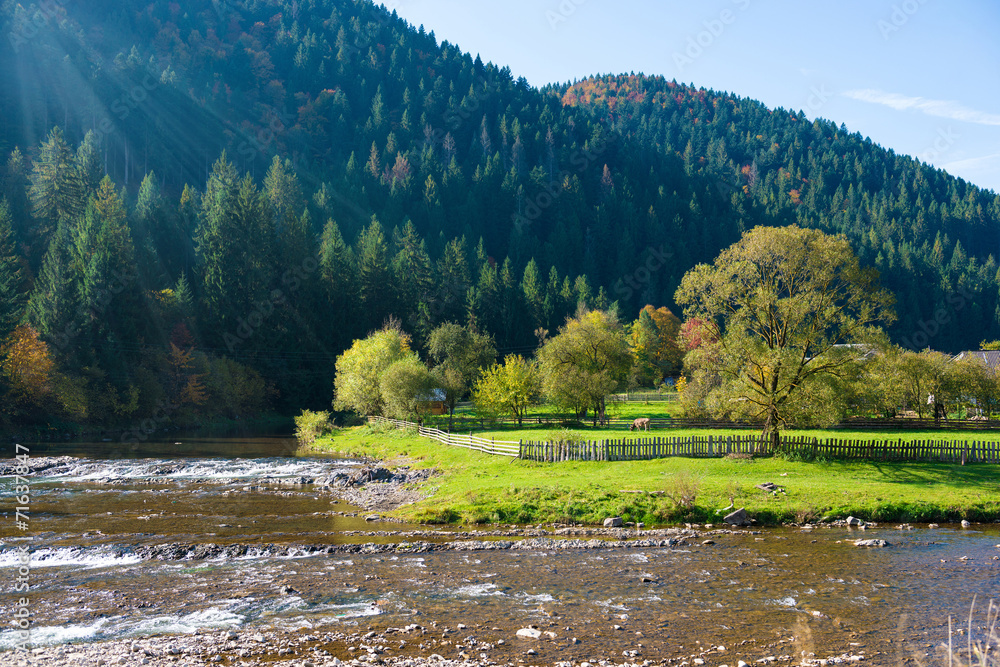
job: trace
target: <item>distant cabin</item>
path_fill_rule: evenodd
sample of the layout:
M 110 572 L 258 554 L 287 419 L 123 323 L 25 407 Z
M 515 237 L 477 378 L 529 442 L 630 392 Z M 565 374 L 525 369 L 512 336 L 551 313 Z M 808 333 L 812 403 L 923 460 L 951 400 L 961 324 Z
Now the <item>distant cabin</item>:
M 447 413 L 446 401 L 446 392 L 442 389 L 435 389 L 419 399 L 421 410 L 433 415 L 443 415 Z
M 984 362 L 989 369 L 994 372 L 1000 370 L 1000 350 L 977 350 L 973 351 L 963 351 L 953 357 L 953 361 L 960 361 L 969 358 L 974 358 Z

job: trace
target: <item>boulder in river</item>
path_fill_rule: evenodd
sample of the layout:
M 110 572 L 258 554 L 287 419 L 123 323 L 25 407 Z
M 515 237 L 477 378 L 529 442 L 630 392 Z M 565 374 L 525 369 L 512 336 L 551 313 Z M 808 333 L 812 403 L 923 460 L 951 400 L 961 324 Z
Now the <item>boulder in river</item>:
M 854 542 L 855 546 L 860 547 L 885 547 L 889 546 L 889 543 L 882 539 L 861 539 Z
M 522 628 L 517 630 L 516 634 L 518 637 L 522 637 L 534 639 L 539 639 L 542 634 L 540 630 L 533 628 Z
M 846 520 L 846 525 L 851 526 L 864 526 L 866 523 L 862 520 L 852 516 L 848 516 Z
M 623 526 L 623 521 L 621 517 L 609 517 L 604 520 L 603 526 L 612 528 L 621 527 Z
M 723 521 L 728 524 L 738 526 L 750 525 L 750 520 L 745 508 L 740 508 L 723 517 Z

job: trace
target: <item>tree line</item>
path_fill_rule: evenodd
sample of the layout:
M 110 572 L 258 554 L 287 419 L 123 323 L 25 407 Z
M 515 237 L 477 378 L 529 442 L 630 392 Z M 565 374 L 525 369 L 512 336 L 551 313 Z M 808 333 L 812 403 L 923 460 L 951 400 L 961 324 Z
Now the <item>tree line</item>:
M 411 347 L 412 340 L 396 320 L 366 338 L 355 340 L 350 348 L 337 358 L 333 408 L 363 415 L 379 415 L 401 419 L 418 419 L 428 414 L 432 401 L 443 401 L 452 417 L 458 400 L 470 395 L 480 418 L 490 421 L 507 416 L 522 422 L 529 408 L 542 398 L 577 420 L 590 416 L 594 424 L 606 422 L 607 396 L 627 386 L 648 383 L 659 385 L 680 370 L 681 353 L 678 347 L 679 319 L 666 308 L 647 305 L 632 323 L 622 323 L 616 306 L 604 310 L 590 309 L 583 301 L 553 336 L 541 329 L 535 355 L 507 354 L 500 363 L 492 335 L 479 332 L 474 324 L 463 326 L 449 321 L 432 330 L 427 341 L 428 357 L 424 359 Z
M 435 257 L 410 222 L 387 230 L 375 216 L 350 240 L 331 217 L 320 228 L 311 221 L 318 207 L 308 201 L 291 163 L 275 158 L 260 185 L 223 156 L 214 164 L 204 191 L 187 186 L 176 200 L 162 193 L 155 172 L 145 176 L 134 198 L 97 167 L 92 134 L 74 149 L 55 127 L 30 161 L 16 150 L 7 158 L 0 209 L 0 390 L 4 397 L 2 418 L 7 424 L 64 421 L 106 426 L 127 423 L 166 413 L 170 422 L 189 423 L 212 418 L 245 418 L 269 407 L 290 411 L 317 406 L 333 381 L 335 359 L 354 339 L 396 317 L 418 336 L 420 349 L 434 355 L 445 343 L 430 335 L 444 323 L 472 327 L 504 352 L 528 349 L 579 307 L 608 308 L 605 290 L 594 290 L 586 276 L 561 275 L 554 266 L 543 271 L 532 258 L 517 272 L 509 257 L 500 262 L 486 253 L 481 238 L 473 248 L 463 236 L 449 240 Z
M 989 420 L 1000 408 L 1000 378 L 984 354 L 950 355 L 928 349 L 916 353 L 891 344 L 882 326 L 894 321 L 893 295 L 881 286 L 878 271 L 862 265 L 845 238 L 792 226 L 752 229 L 709 264 L 699 264 L 686 274 L 674 298 L 685 307 L 683 324 L 666 309 L 647 306 L 628 327 L 620 323 L 617 308 L 590 311 L 583 303 L 553 337 L 541 336 L 534 358 L 510 354 L 499 364 L 490 337 L 449 324 L 433 332 L 434 363 L 423 363 L 397 324 L 357 342 L 338 359 L 334 407 L 412 420 L 426 413 L 433 390 L 448 387 L 449 408 L 468 391 L 480 419 L 515 418 L 520 425 L 530 406 L 541 400 L 577 419 L 592 411 L 594 425 L 605 422 L 607 396 L 623 389 L 651 369 L 658 384 L 683 356 L 684 373 L 676 384 L 685 417 L 757 422 L 765 439 L 777 448 L 781 429 L 828 426 L 852 417 L 889 418 L 911 414 L 940 420 L 952 415 Z M 449 386 L 445 379 L 454 370 L 462 381 Z
M 367 1 L 176 3 L 101 2 L 0 6 L 0 79 L 10 94 L 0 98 L 4 188 L 10 228 L 4 321 L 30 324 L 63 376 L 58 394 L 77 398 L 45 405 L 26 398 L 8 420 L 64 419 L 100 423 L 130 422 L 176 402 L 166 368 L 172 344 L 192 358 L 183 374 L 207 385 L 212 362 L 246 370 L 247 402 L 230 398 L 225 415 L 244 415 L 265 404 L 289 412 L 326 403 L 336 357 L 355 340 L 397 316 L 420 348 L 440 323 L 470 324 L 493 336 L 500 354 L 530 353 L 537 345 L 536 328 L 555 332 L 582 300 L 590 309 L 635 313 L 649 303 L 681 312 L 675 297 L 684 275 L 757 226 L 797 226 L 844 235 L 863 264 L 879 269 L 884 285 L 896 295 L 896 322 L 884 325 L 891 340 L 909 347 L 957 351 L 1000 336 L 1000 274 L 993 253 L 1000 244 L 1000 198 L 910 157 L 892 153 L 836 123 L 643 74 L 596 77 L 540 89 Z M 181 407 L 175 413 L 205 414 L 226 403 L 217 392 L 201 408 Z
M 215 160 L 225 149 L 237 172 L 262 180 L 275 154 L 290 161 L 302 184 L 316 234 L 332 216 L 350 244 L 376 217 L 386 235 L 410 222 L 432 258 L 442 257 L 449 243 L 464 236 L 471 252 L 510 260 L 512 280 L 518 281 L 532 258 L 544 283 L 552 266 L 560 277 L 586 275 L 593 293 L 601 287 L 630 314 L 650 302 L 680 311 L 673 297 L 686 270 L 710 259 L 752 227 L 797 225 L 845 235 L 863 262 L 880 270 L 884 284 L 897 295 L 897 321 L 886 328 L 894 341 L 912 348 L 969 349 L 984 337 L 1000 338 L 1000 274 L 995 257 L 1000 244 L 1000 198 L 906 155 L 898 155 L 827 119 L 808 120 L 800 110 L 769 109 L 757 101 L 642 74 L 599 76 L 536 90 L 502 66 L 487 62 L 367 1 L 312 0 L 308 2 L 142 3 L 128 1 L 59 5 L 39 23 L 32 5 L 6 4 L 0 10 L 5 33 L 26 38 L 0 43 L 0 75 L 11 94 L 0 100 L 7 124 L 0 128 L 0 148 L 33 147 L 58 123 L 74 146 L 94 131 L 91 165 L 134 194 L 151 171 L 164 195 L 175 201 L 187 185 L 203 191 Z M 922 330 L 942 308 L 951 318 L 931 336 Z

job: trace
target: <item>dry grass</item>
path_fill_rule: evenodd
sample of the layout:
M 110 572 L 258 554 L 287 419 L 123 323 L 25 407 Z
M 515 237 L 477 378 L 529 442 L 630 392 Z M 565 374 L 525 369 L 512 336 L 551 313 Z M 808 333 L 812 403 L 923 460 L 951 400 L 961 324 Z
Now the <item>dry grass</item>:
M 984 624 L 977 624 L 974 599 L 970 609 L 966 627 L 957 630 L 953 629 L 951 616 L 949 619 L 949 632 L 948 643 L 940 647 L 943 653 L 942 663 L 952 667 L 1000 667 L 1000 655 L 998 647 L 1000 643 L 1000 629 L 997 624 L 1000 619 L 1000 606 L 991 599 L 986 610 Z
M 670 499 L 677 510 L 689 510 L 694 508 L 700 485 L 700 481 L 687 470 L 681 470 L 667 478 L 666 485 L 663 490 L 663 495 Z

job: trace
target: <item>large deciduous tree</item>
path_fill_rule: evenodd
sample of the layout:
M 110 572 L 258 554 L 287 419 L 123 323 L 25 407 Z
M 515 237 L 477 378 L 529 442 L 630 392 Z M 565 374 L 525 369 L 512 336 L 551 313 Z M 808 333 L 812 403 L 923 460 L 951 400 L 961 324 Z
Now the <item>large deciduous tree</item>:
M 496 364 L 485 370 L 477 382 L 472 395 L 478 414 L 495 418 L 499 416 L 510 416 L 516 418 L 520 426 L 528 409 L 539 393 L 539 379 L 537 365 L 533 361 L 525 359 L 519 355 L 508 355 L 502 364 Z
M 0 377 L 5 385 L 10 387 L 9 395 L 5 396 L 5 401 L 11 404 L 0 413 L 10 410 L 25 409 L 29 406 L 38 406 L 52 393 L 52 377 L 55 367 L 46 343 L 38 338 L 38 333 L 29 325 L 20 325 L 8 336 L 0 342 Z
M 492 336 L 480 332 L 473 326 L 464 326 L 451 322 L 447 322 L 435 328 L 429 335 L 427 345 L 430 356 L 437 364 L 433 370 L 437 383 L 445 392 L 445 402 L 449 409 L 450 423 L 453 416 L 456 403 L 475 383 L 484 368 L 494 363 L 496 358 L 496 350 Z
M 641 382 L 651 382 L 658 384 L 680 371 L 683 355 L 677 340 L 681 324 L 680 320 L 666 307 L 655 308 L 651 305 L 646 305 L 640 312 L 639 318 L 630 326 L 630 343 L 634 360 L 637 379 Z
M 581 309 L 577 316 L 569 319 L 556 336 L 547 341 L 539 352 L 543 390 L 548 399 L 564 408 L 574 409 L 579 414 L 592 407 L 594 423 L 605 420 L 606 396 L 624 386 L 628 379 L 632 363 L 625 332 L 615 312 L 598 310 L 588 311 Z
M 862 267 L 845 239 L 818 231 L 791 226 L 779 228 L 758 227 L 744 234 L 742 239 L 722 252 L 711 265 L 700 264 L 685 275 L 674 297 L 688 317 L 702 318 L 709 333 L 718 341 L 714 361 L 722 378 L 712 400 L 713 413 L 763 420 L 763 434 L 776 448 L 780 430 L 792 420 L 821 410 L 827 382 L 842 375 L 857 356 L 843 345 L 872 344 L 879 338 L 878 324 L 893 321 L 891 293 L 880 287 L 877 270 Z
M 386 416 L 392 418 L 413 420 L 428 412 L 430 395 L 434 387 L 435 382 L 427 367 L 419 359 L 416 354 L 412 354 L 389 365 L 380 378 L 380 389 L 384 403 Z
M 409 338 L 397 327 L 389 325 L 366 338 L 355 340 L 351 347 L 336 359 L 336 364 L 334 408 L 338 410 L 352 410 L 361 415 L 381 415 L 386 407 L 381 387 L 382 377 L 386 370 L 397 362 L 417 355 L 409 349 Z

